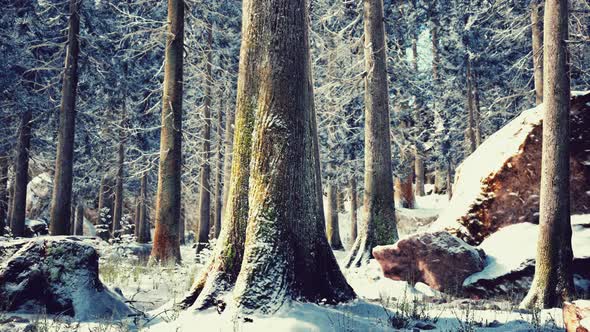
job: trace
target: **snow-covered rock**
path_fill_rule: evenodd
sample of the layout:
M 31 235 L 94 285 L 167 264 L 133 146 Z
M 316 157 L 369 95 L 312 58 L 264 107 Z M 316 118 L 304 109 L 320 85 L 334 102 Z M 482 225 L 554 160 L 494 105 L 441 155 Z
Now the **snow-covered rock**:
M 435 232 L 419 233 L 402 239 L 393 245 L 378 246 L 373 249 L 373 255 L 380 264 L 385 277 L 395 280 L 404 280 L 413 283 L 422 282 L 439 291 L 459 291 L 465 277 L 484 269 L 485 255 L 483 251 L 471 246 L 460 239 L 444 231 Z
M 88 320 L 104 318 L 115 319 L 128 316 L 132 312 L 124 302 L 122 297 L 106 288 L 99 279 L 98 272 L 98 265 L 99 257 L 95 249 L 90 245 L 75 237 L 44 237 L 31 240 L 20 240 L 0 243 L 0 256 L 2 260 L 0 267 L 0 302 L 3 306 L 2 310 L 30 313 L 47 312 L 45 313 L 73 316 L 78 320 Z
M 482 297 L 505 296 L 520 297 L 524 296 L 530 287 L 534 274 L 534 266 L 536 254 L 536 248 L 539 226 L 531 223 L 523 223 L 504 227 L 489 237 L 478 247 L 486 253 L 486 264 L 483 270 L 468 277 L 463 284 L 463 290 L 470 296 Z M 573 237 L 572 242 L 574 257 L 573 268 L 575 284 L 581 294 L 587 293 L 590 289 L 590 215 L 573 215 L 572 220 Z M 516 248 L 514 244 L 519 244 Z
M 439 210 L 435 209 L 416 209 L 396 208 L 396 219 L 398 232 L 400 236 L 404 236 L 416 233 L 427 229 L 437 219 L 439 214 Z
M 501 227 L 522 222 L 538 222 L 539 199 L 541 164 L 542 115 L 542 105 L 526 110 L 484 141 L 457 169 L 453 189 L 453 196 L 447 208 L 433 225 L 432 230 L 448 229 L 472 244 L 478 244 Z M 576 94 L 572 100 L 571 123 L 571 150 L 570 159 L 571 173 L 572 213 L 590 213 L 590 140 L 590 107 L 587 103 L 590 98 L 590 92 Z
M 586 300 L 579 300 L 571 303 L 567 301 L 564 305 L 563 310 L 564 321 L 566 332 L 590 332 L 590 301 Z

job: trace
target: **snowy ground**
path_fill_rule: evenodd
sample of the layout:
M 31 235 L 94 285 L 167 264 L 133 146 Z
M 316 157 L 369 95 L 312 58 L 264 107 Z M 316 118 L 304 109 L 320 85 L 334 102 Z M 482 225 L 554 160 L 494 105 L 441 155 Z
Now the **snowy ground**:
M 296 303 L 285 306 L 277 313 L 269 317 L 236 317 L 231 307 L 220 314 L 214 309 L 201 312 L 181 311 L 170 309 L 190 287 L 192 281 L 202 268 L 208 253 L 196 258 L 191 245 L 181 246 L 183 264 L 172 267 L 148 267 L 145 261 L 116 246 L 108 245 L 97 241 L 96 246 L 101 255 L 100 274 L 102 281 L 112 289 L 120 290 L 133 306 L 146 313 L 145 317 L 135 318 L 122 322 L 104 322 L 84 323 L 68 322 L 67 319 L 37 315 L 23 316 L 30 321 L 16 324 L 21 327 L 31 324 L 35 325 L 38 331 L 82 331 L 96 332 L 143 331 L 157 332 L 182 331 L 413 331 L 417 329 L 431 329 L 435 331 L 560 331 L 562 325 L 560 309 L 529 313 L 518 312 L 514 303 L 485 300 L 481 301 L 458 299 L 439 293 L 420 283 L 413 287 L 404 282 L 383 278 L 379 265 L 374 260 L 365 268 L 345 271 L 345 276 L 360 298 L 355 302 L 334 306 Z M 433 195 L 417 199 L 417 210 L 400 210 L 399 213 L 427 216 L 437 215 L 447 203 L 445 195 Z M 345 246 L 349 246 L 350 212 L 340 213 L 340 229 Z M 5 329 L 13 314 L 0 313 L 0 331 L 16 331 L 13 327 Z M 335 254 L 340 263 L 346 258 L 346 251 L 336 251 Z M 132 250 L 146 250 L 139 245 Z M 575 217 L 574 223 L 580 222 L 580 217 Z

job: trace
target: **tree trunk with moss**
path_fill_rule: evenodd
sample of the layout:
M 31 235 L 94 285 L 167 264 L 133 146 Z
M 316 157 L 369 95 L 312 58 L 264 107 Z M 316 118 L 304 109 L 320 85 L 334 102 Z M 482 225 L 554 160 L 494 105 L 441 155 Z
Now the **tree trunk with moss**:
M 367 263 L 372 255 L 373 246 L 395 243 L 398 238 L 393 197 L 393 186 L 391 160 L 390 124 L 386 62 L 385 39 L 383 17 L 383 0 L 364 0 L 365 62 L 365 177 L 364 203 L 365 215 L 360 229 L 360 233 L 346 261 L 346 267 L 357 266 Z
M 168 23 L 165 55 L 163 96 L 162 107 L 162 123 L 160 139 L 160 155 L 157 191 L 156 196 L 155 231 L 153 245 L 150 260 L 162 263 L 177 262 L 181 260 L 178 235 L 178 223 L 180 219 L 182 158 L 181 150 L 182 134 L 183 67 L 184 7 L 184 0 L 168 0 Z
M 543 102 L 543 46 L 542 23 L 540 19 L 540 13 L 542 5 L 541 6 L 540 0 L 531 1 L 530 7 L 531 9 L 531 20 L 532 42 L 532 47 L 533 67 L 534 77 L 535 99 L 537 106 Z
M 570 173 L 569 154 L 570 126 L 570 89 L 567 45 L 568 33 L 568 1 L 546 0 L 545 5 L 544 27 L 543 104 L 544 117 L 543 123 L 541 187 L 540 192 L 539 231 L 535 269 L 535 273 L 531 287 L 521 306 L 529 308 L 546 308 L 561 307 L 564 301 L 569 301 L 575 294 L 572 271 L 573 254 L 572 249 L 572 233 L 570 215 Z
M 211 209 L 211 195 L 212 189 L 210 183 L 210 179 L 211 139 L 211 118 L 210 107 L 212 76 L 211 78 L 212 44 L 212 23 L 207 23 L 207 47 L 206 54 L 205 77 L 204 114 L 203 150 L 204 158 L 200 171 L 199 216 L 197 232 L 197 253 L 208 245 L 210 229 Z
M 342 243 L 340 237 L 339 227 L 338 210 L 338 187 L 328 183 L 327 188 L 327 199 L 328 203 L 326 217 L 326 228 L 327 238 L 330 245 L 333 250 L 342 250 L 343 248 Z
M 31 130 L 32 110 L 27 110 L 22 113 L 18 136 L 18 140 L 16 152 L 16 156 L 14 166 L 15 173 L 14 194 L 14 198 L 12 202 L 12 218 L 10 224 L 13 237 L 24 237 L 26 211 L 27 186 L 29 178 L 28 174 L 29 154 L 31 134 Z
M 79 9 L 79 0 L 70 0 L 69 8 L 70 14 L 68 29 L 68 36 L 60 111 L 57 150 L 50 215 L 50 233 L 53 235 L 64 235 L 68 234 L 68 226 L 70 218 L 73 175 L 73 157 L 75 141 L 75 109 L 78 79 L 77 65 L 78 67 L 79 43 L 78 38 L 80 22 Z
M 238 307 L 246 312 L 258 309 L 262 312 L 273 312 L 289 299 L 335 302 L 353 299 L 355 295 L 340 271 L 326 238 L 321 198 L 319 156 L 316 134 L 308 38 L 308 2 L 303 0 L 272 0 L 268 1 L 248 1 L 244 3 L 243 26 L 234 151 L 229 199 L 225 223 L 213 261 L 206 273 L 210 280 L 201 277 L 185 303 L 197 301 L 196 306 L 211 305 L 235 283 L 234 298 Z

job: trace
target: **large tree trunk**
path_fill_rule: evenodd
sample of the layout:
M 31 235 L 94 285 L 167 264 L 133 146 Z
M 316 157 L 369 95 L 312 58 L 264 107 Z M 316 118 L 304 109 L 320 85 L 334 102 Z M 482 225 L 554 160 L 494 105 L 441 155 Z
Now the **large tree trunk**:
M 531 1 L 530 8 L 531 6 L 531 14 L 532 46 L 533 63 L 534 75 L 535 100 L 537 105 L 541 104 L 543 101 L 543 46 L 542 23 L 539 17 L 541 6 L 540 0 Z
M 151 255 L 151 259 L 163 263 L 174 261 L 179 262 L 181 258 L 178 236 L 178 225 L 180 217 L 181 199 L 181 189 L 182 157 L 181 147 L 182 139 L 182 107 L 183 85 L 183 54 L 184 20 L 184 0 L 168 0 L 168 24 L 165 57 L 165 74 L 163 91 L 162 120 L 160 147 L 160 156 L 156 202 L 155 232 Z
M 140 243 L 148 243 L 150 240 L 150 229 L 149 224 L 147 220 L 147 174 L 143 174 L 141 178 L 140 192 L 139 203 L 140 205 L 138 221 L 139 228 L 137 242 Z
M 215 189 L 215 198 L 214 221 L 214 237 L 218 238 L 220 233 L 221 227 L 221 220 L 222 216 L 221 213 L 223 201 L 222 177 L 223 167 L 222 144 L 223 139 L 222 126 L 222 122 L 223 100 L 217 113 L 217 137 L 216 158 L 217 164 L 216 168 Z
M 255 2 L 245 6 L 245 16 L 259 17 L 246 26 L 246 32 L 261 34 L 265 43 L 254 46 L 265 49 L 263 55 L 267 60 L 259 87 L 262 97 L 257 106 L 255 127 L 253 131 L 252 154 L 249 200 L 250 204 L 244 259 L 234 292 L 237 305 L 247 312 L 258 309 L 263 312 L 274 312 L 287 300 L 292 299 L 316 302 L 324 301 L 331 303 L 349 300 L 356 296 L 342 275 L 326 238 L 322 205 L 321 178 L 319 166 L 319 149 L 317 141 L 308 35 L 308 0 L 274 0 L 269 3 Z
M 14 196 L 12 210 L 11 230 L 14 237 L 21 237 L 24 235 L 26 211 L 26 204 L 28 177 L 29 150 L 30 146 L 32 111 L 28 110 L 22 113 L 21 118 L 21 122 L 19 130 L 18 140 L 15 163 L 14 162 L 15 175 Z
M 349 183 L 350 191 L 350 214 L 351 212 L 350 239 L 351 243 L 354 243 L 357 237 L 357 188 L 356 179 L 353 174 L 350 179 Z
M 371 251 L 374 246 L 395 243 L 398 238 L 393 197 L 393 185 L 391 163 L 390 121 L 389 112 L 385 41 L 383 17 L 383 0 L 364 0 L 365 62 L 366 75 L 365 80 L 365 179 L 364 202 L 365 215 L 359 235 L 347 260 L 346 267 L 357 266 L 368 262 L 372 255 Z
M 308 2 L 304 0 L 271 0 L 267 1 L 248 1 L 244 3 L 242 42 L 236 118 L 236 133 L 229 199 L 225 221 L 214 259 L 206 274 L 199 278 L 185 304 L 190 304 L 197 298 L 197 306 L 211 305 L 223 290 L 229 289 L 240 273 L 233 293 L 238 306 L 245 311 L 259 309 L 263 312 L 272 312 L 288 299 L 335 302 L 352 299 L 354 295 L 341 273 L 327 241 L 321 203 L 321 184 L 319 166 L 319 153 L 316 137 L 308 37 Z M 245 237 L 248 241 L 243 253 Z M 249 225 L 246 237 L 246 221 Z
M 8 182 L 8 174 L 9 158 L 6 156 L 2 156 L 0 159 L 0 236 L 3 236 L 5 233 L 5 229 L 7 224 L 8 208 L 8 190 L 7 186 Z
M 114 182 L 110 174 L 106 174 L 102 177 L 99 196 L 98 212 L 99 218 L 97 227 L 98 229 L 97 235 L 104 240 L 108 240 L 110 237 L 110 231 L 112 223 L 112 219 L 114 202 Z
M 77 66 L 79 51 L 79 43 L 78 38 L 80 21 L 78 5 L 80 0 L 70 0 L 70 14 L 68 32 L 68 39 L 63 80 L 62 94 L 60 112 L 57 151 L 54 179 L 54 186 L 52 194 L 50 225 L 50 233 L 53 235 L 66 235 L 68 232 L 68 225 L 70 218 L 73 175 L 73 160 L 75 128 L 75 109 L 78 79 Z
M 342 243 L 340 238 L 337 200 L 338 202 L 338 187 L 328 183 L 327 188 L 327 196 L 328 204 L 326 216 L 326 228 L 327 238 L 330 245 L 333 250 L 342 250 L 343 248 Z
M 124 128 L 126 119 L 125 110 L 125 102 L 122 107 L 119 132 L 119 141 L 117 155 L 117 167 L 115 191 L 115 197 L 113 217 L 112 237 L 117 238 L 121 236 L 121 225 L 123 213 L 123 187 L 124 167 L 125 145 L 125 135 Z
M 205 84 L 204 107 L 204 111 L 203 115 L 204 119 L 203 148 L 204 159 L 200 171 L 200 184 L 199 207 L 199 217 L 197 233 L 197 253 L 201 251 L 204 247 L 208 245 L 210 229 L 211 207 L 211 197 L 210 172 L 210 160 L 211 155 L 210 151 L 211 147 L 210 143 L 211 139 L 211 115 L 210 111 L 211 87 L 211 69 L 212 53 L 211 49 L 212 45 L 212 24 L 209 22 L 207 26 L 207 44 L 205 74 L 206 80 Z
M 76 209 L 76 220 L 75 224 L 74 235 L 83 235 L 83 226 L 84 210 L 84 206 L 80 203 L 78 203 Z
M 569 300 L 575 293 L 571 266 L 573 258 L 571 239 L 572 235 L 570 216 L 570 178 L 569 149 L 570 130 L 569 113 L 570 101 L 569 70 L 567 61 L 568 17 L 568 1 L 554 0 L 546 0 L 544 22 L 544 58 L 543 109 L 544 113 L 542 151 L 542 168 L 540 198 L 540 230 L 538 240 L 535 273 L 531 288 L 520 306 L 545 308 L 560 307 L 564 301 Z

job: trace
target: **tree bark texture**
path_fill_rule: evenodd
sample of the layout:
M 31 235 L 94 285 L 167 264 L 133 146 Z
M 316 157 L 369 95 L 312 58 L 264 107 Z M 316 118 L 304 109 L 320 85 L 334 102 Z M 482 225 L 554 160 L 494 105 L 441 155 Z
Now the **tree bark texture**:
M 204 159 L 200 171 L 200 184 L 199 207 L 199 217 L 197 237 L 197 253 L 208 245 L 209 239 L 211 211 L 211 196 L 212 188 L 210 182 L 211 172 L 210 167 L 211 151 L 211 114 L 210 110 L 211 90 L 212 79 L 211 75 L 212 47 L 212 23 L 207 23 L 207 44 L 205 74 L 206 80 L 205 84 L 204 107 L 204 111 L 203 115 L 204 119 L 203 148 Z
M 236 282 L 233 296 L 240 311 L 249 312 L 256 310 L 268 313 L 275 311 L 289 299 L 333 302 L 351 300 L 355 295 L 341 273 L 326 238 L 321 197 L 321 182 L 319 166 L 319 152 L 316 134 L 308 36 L 308 0 L 269 0 L 259 1 L 245 0 L 244 5 L 240 73 L 238 83 L 238 98 L 231 185 L 225 223 L 212 265 L 208 272 L 210 279 L 202 286 L 198 303 L 209 298 L 210 305 L 224 284 Z M 236 260 L 237 250 L 243 248 L 243 260 Z M 199 287 L 198 281 L 192 295 Z M 239 276 L 234 272 L 238 266 Z
M 365 179 L 364 202 L 365 216 L 357 239 L 347 260 L 346 267 L 357 266 L 367 263 L 372 255 L 371 251 L 374 246 L 395 243 L 398 238 L 393 197 L 393 184 L 391 162 L 390 122 L 389 109 L 384 26 L 383 17 L 383 0 L 364 0 L 364 26 L 365 38 L 364 42 L 366 75 L 365 80 Z
M 543 97 L 544 113 L 543 126 L 542 159 L 539 223 L 540 227 L 538 240 L 535 273 L 531 287 L 521 306 L 526 307 L 551 308 L 560 306 L 575 295 L 572 271 L 573 256 L 571 239 L 572 235 L 570 216 L 570 174 L 569 151 L 570 129 L 569 115 L 570 101 L 570 88 L 567 44 L 568 34 L 568 1 L 560 0 L 545 0 L 544 30 Z
M 65 63 L 60 111 L 57 150 L 50 216 L 50 233 L 53 235 L 64 235 L 68 234 L 68 225 L 71 218 L 71 204 L 73 173 L 73 161 L 75 129 L 75 116 L 76 112 L 75 108 L 77 91 L 78 77 L 77 66 L 78 68 L 79 44 L 78 37 L 80 24 L 79 7 L 79 0 L 70 0 L 69 8 L 70 12 L 68 31 L 68 39 Z
M 223 186 L 222 179 L 223 165 L 222 144 L 223 140 L 222 125 L 223 100 L 219 109 L 217 113 L 217 137 L 216 158 L 217 164 L 216 168 L 215 189 L 215 197 L 214 220 L 214 237 L 218 238 L 220 233 L 221 227 L 221 221 L 222 215 L 221 215 L 223 200 Z
M 12 208 L 11 230 L 14 237 L 20 237 L 24 236 L 26 212 L 27 186 L 29 178 L 28 173 L 29 153 L 31 134 L 31 130 L 32 110 L 27 110 L 22 113 L 20 126 L 18 136 L 18 140 L 14 165 L 15 175 L 13 206 Z
M 530 6 L 531 10 L 531 19 L 532 41 L 532 51 L 533 61 L 534 77 L 535 99 L 537 106 L 543 102 L 543 45 L 542 22 L 540 18 L 541 5 L 539 0 L 536 1 L 532 1 Z
M 160 142 L 160 155 L 156 201 L 155 233 L 151 255 L 151 259 L 162 263 L 179 262 L 181 258 L 179 244 L 178 233 L 181 203 L 181 189 L 182 157 L 181 149 L 182 139 L 182 113 L 183 79 L 184 0 L 168 0 L 168 25 L 165 55 L 162 115 L 162 122 Z

